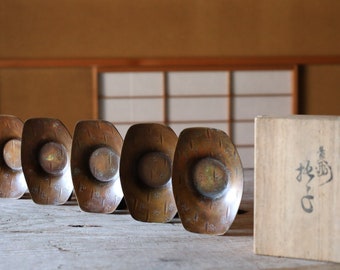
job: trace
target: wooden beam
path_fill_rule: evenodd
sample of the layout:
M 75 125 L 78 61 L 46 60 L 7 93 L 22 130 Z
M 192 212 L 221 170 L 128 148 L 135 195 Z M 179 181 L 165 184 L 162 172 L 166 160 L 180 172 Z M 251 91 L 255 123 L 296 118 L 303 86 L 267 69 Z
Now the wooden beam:
M 107 69 L 123 68 L 128 69 L 192 69 L 199 68 L 214 69 L 225 68 L 227 67 L 233 69 L 246 67 L 249 69 L 261 67 L 270 69 L 276 67 L 289 68 L 295 65 L 305 65 L 313 64 L 317 65 L 322 64 L 340 64 L 340 56 L 289 56 L 265 57 L 238 57 L 216 58 L 205 57 L 179 58 L 76 58 L 54 59 L 0 59 L 0 68 L 8 68 L 47 67 L 98 67 L 99 71 Z

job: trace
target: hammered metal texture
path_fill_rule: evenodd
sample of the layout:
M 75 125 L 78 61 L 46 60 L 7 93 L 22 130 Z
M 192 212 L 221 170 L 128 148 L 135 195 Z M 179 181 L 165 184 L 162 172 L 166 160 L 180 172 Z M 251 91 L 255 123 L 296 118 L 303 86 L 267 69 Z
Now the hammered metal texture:
M 80 207 L 83 211 L 99 213 L 113 213 L 123 198 L 123 194 L 119 177 L 119 160 L 123 143 L 123 139 L 113 124 L 109 122 L 101 120 L 88 120 L 78 122 L 75 129 L 73 139 L 71 163 L 71 168 L 74 187 L 77 200 Z M 112 158 L 106 153 L 115 153 L 116 160 L 113 162 L 101 158 Z M 112 169 L 110 172 L 110 165 Z M 109 173 L 116 171 L 116 173 Z
M 61 121 L 57 119 L 47 118 L 33 118 L 28 120 L 24 124 L 22 138 L 22 165 L 29 191 L 34 202 L 38 204 L 44 204 L 55 205 L 64 204 L 71 196 L 73 189 L 70 167 L 70 161 L 72 138 L 67 129 Z M 45 144 L 54 143 L 61 146 L 62 149 L 65 149 L 67 159 L 65 165 L 64 169 L 57 173 L 49 173 L 45 171 L 39 162 L 41 151 Z M 52 159 L 59 158 L 52 153 L 48 158 Z
M 8 115 L 0 115 L 0 145 L 1 149 L 0 162 L 0 198 L 12 198 L 17 199 L 23 196 L 23 195 L 27 190 L 27 186 L 21 166 L 21 153 L 20 147 L 21 139 L 22 135 L 23 123 L 20 119 L 14 116 Z
M 207 128 L 189 128 L 182 131 L 179 137 L 174 158 L 172 179 L 173 183 L 173 190 L 178 210 L 179 216 L 185 229 L 192 232 L 206 234 L 222 235 L 229 229 L 237 213 L 241 200 L 243 189 L 243 170 L 240 158 L 235 147 L 227 134 L 220 130 Z
M 130 127 L 125 137 L 122 152 L 120 167 L 120 172 L 123 191 L 127 206 L 133 218 L 140 221 L 147 222 L 156 222 L 160 223 L 172 220 L 177 211 L 172 189 L 171 172 L 173 157 L 177 141 L 177 136 L 171 128 L 160 124 L 150 123 L 137 124 Z M 166 175 L 169 175 L 168 180 Z M 144 178 L 151 177 L 148 179 Z

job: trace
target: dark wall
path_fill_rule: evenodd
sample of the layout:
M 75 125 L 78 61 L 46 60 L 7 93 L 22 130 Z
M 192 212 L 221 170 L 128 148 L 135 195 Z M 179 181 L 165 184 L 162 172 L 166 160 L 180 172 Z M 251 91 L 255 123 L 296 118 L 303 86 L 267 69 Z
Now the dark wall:
M 36 0 L 1 0 L 0 5 L 0 59 L 19 58 L 42 59 L 46 58 L 137 57 L 141 58 L 154 57 L 219 57 L 242 56 L 340 56 L 340 0 L 216 0 L 212 1 L 200 0 L 173 0 L 169 1 L 149 0 L 96 0 L 60 0 L 56 1 Z M 334 98 L 339 96 L 340 82 L 339 65 L 305 67 L 301 84 L 301 113 L 316 114 L 340 114 L 340 106 Z
M 0 4 L 0 57 L 35 57 L 136 57 L 213 56 L 296 55 L 340 55 L 340 15 L 340 1 L 332 0 L 217 0 L 212 1 L 200 0 L 173 0 L 169 1 L 149 0 L 96 0 L 61 0 L 55 1 L 33 0 L 2 0 Z

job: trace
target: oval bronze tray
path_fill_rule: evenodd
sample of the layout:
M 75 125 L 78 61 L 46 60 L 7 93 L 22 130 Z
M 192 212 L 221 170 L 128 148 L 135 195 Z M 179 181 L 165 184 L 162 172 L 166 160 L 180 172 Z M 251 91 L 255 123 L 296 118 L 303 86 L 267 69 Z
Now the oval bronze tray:
M 74 133 L 73 140 L 71 162 L 71 169 L 75 193 L 79 205 L 82 210 L 87 212 L 104 213 L 113 213 L 123 198 L 123 194 L 119 177 L 119 167 L 121 151 L 123 140 L 121 136 L 113 124 L 109 122 L 101 120 L 85 120 L 77 123 Z
M 72 140 L 71 135 L 61 121 L 57 119 L 45 118 L 34 118 L 27 120 L 24 124 L 22 138 L 22 165 L 28 188 L 33 201 L 38 204 L 50 204 L 54 205 L 63 204 L 69 199 L 72 193 L 73 187 L 70 168 L 70 160 Z
M 0 156 L 0 198 L 12 198 L 17 199 L 23 196 L 27 190 L 27 186 L 22 169 L 21 160 L 21 139 L 22 135 L 23 123 L 20 119 L 14 116 L 8 115 L 0 115 L 0 146 L 2 150 L 2 154 Z
M 172 190 L 171 173 L 174 153 L 177 141 L 177 137 L 173 130 L 161 124 L 146 123 L 144 124 L 137 124 L 130 127 L 124 140 L 121 159 L 120 168 L 121 181 L 125 200 L 130 213 L 134 219 L 145 222 L 167 222 L 173 219 L 177 211 Z
M 180 218 L 185 229 L 192 232 L 208 234 L 222 235 L 229 229 L 237 213 L 241 200 L 243 189 L 243 170 L 240 158 L 235 147 L 227 134 L 220 130 L 207 128 L 189 128 L 182 131 L 179 137 L 174 158 L 173 171 L 173 189 Z

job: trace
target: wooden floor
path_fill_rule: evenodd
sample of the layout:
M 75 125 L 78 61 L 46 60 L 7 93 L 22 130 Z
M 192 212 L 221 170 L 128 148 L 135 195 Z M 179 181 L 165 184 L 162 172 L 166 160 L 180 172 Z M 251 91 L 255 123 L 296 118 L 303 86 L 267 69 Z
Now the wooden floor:
M 225 236 L 213 236 L 190 233 L 183 228 L 179 219 L 175 219 L 170 223 L 164 224 L 144 223 L 133 220 L 127 211 L 121 210 L 111 214 L 100 214 L 86 213 L 81 211 L 75 201 L 61 206 L 46 206 L 34 204 L 30 199 L 13 200 L 9 199 L 0 199 L 0 269 L 163 269 L 289 269 L 312 270 L 322 269 L 327 270 L 340 269 L 339 264 L 255 255 L 253 251 L 253 241 L 252 232 L 253 221 L 251 182 L 247 183 L 245 189 L 245 195 L 240 208 L 241 210 L 232 227 Z

